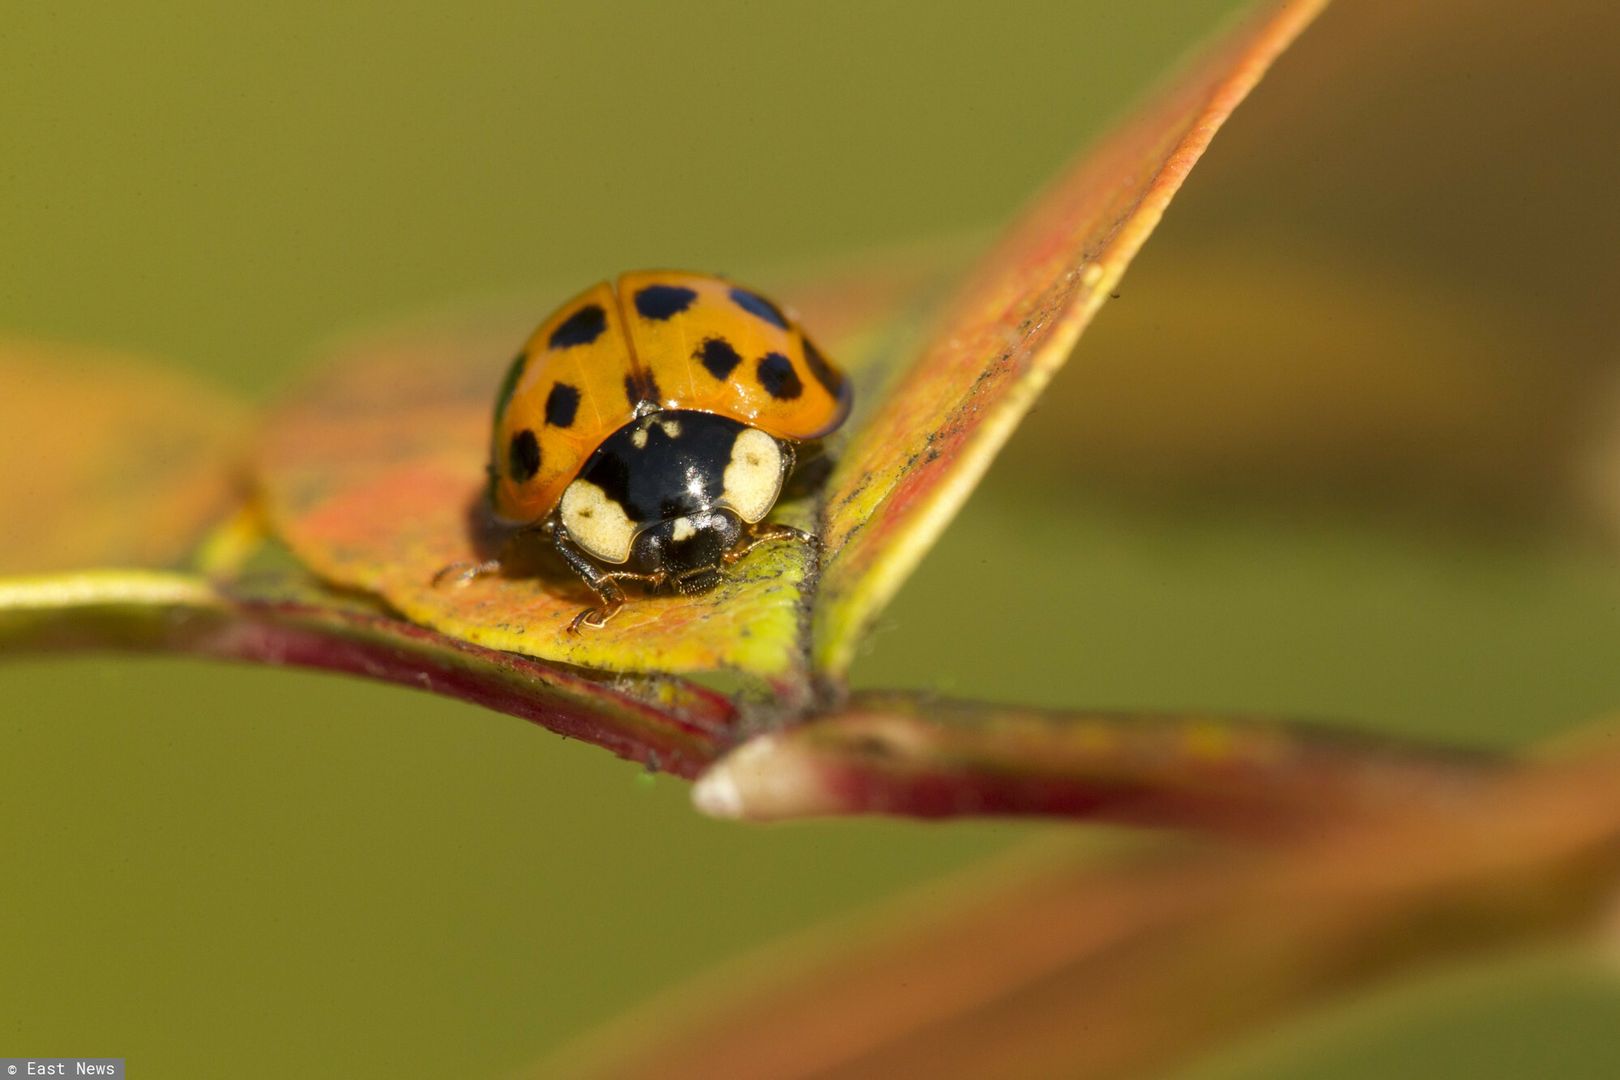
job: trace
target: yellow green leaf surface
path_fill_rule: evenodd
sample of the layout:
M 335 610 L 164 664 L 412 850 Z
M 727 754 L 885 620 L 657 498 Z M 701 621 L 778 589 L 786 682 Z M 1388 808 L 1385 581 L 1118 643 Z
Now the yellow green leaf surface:
M 803 583 L 814 556 L 801 545 L 769 544 L 755 550 L 714 591 L 698 596 L 639 596 L 603 629 L 570 634 L 568 623 L 594 600 L 588 588 L 539 545 L 507 550 L 511 571 L 461 584 L 433 583 L 443 567 L 501 555 L 505 537 L 488 524 L 484 482 L 492 407 L 502 374 L 534 322 L 567 293 L 539 295 L 521 312 L 492 313 L 370 337 L 341 348 L 323 361 L 316 376 L 270 419 L 259 467 L 273 526 L 309 567 L 331 582 L 377 593 L 411 620 L 478 644 L 600 670 L 681 672 L 729 670 L 767 678 L 782 687 L 803 683 Z M 831 354 L 853 367 L 836 349 L 837 342 L 858 339 L 904 282 L 888 276 L 864 293 L 830 285 L 806 290 L 812 310 L 826 313 Z M 809 526 L 808 500 L 785 500 L 774 517 Z
M 1323 0 L 1264 4 L 1194 61 L 1153 103 L 1080 160 L 1034 205 L 972 275 L 913 364 L 863 418 L 827 489 L 824 537 L 828 551 L 814 625 L 814 662 L 836 674 L 848 668 L 863 629 L 895 591 L 960 505 L 1102 304 L 1215 133 L 1276 57 L 1324 6 Z
M 8 341 L 0 346 L 0 574 L 31 573 L 86 566 L 166 567 L 181 562 L 209 529 L 241 499 L 240 455 L 245 411 L 236 401 L 167 368 L 130 356 L 78 346 Z

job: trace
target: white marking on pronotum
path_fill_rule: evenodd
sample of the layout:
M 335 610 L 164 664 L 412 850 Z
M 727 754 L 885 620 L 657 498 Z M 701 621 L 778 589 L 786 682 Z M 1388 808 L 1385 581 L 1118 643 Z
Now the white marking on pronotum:
M 608 497 L 600 487 L 583 479 L 575 479 L 565 490 L 560 502 L 559 513 L 562 524 L 572 539 L 592 555 L 605 562 L 617 564 L 624 563 L 629 557 L 636 530 L 622 506 Z
M 752 524 L 764 518 L 776 501 L 781 489 L 783 460 L 781 450 L 774 438 L 761 430 L 746 427 L 735 439 L 729 464 L 724 471 L 722 498 L 746 523 Z
M 675 439 L 680 437 L 682 429 L 679 419 L 664 419 L 659 421 L 659 425 L 666 436 L 671 439 Z
M 632 434 L 631 439 L 635 448 L 640 449 L 644 449 L 647 445 L 649 436 L 646 428 L 642 426 L 636 429 Z
M 692 536 L 696 531 L 689 518 L 683 516 L 674 520 L 672 530 L 672 540 L 676 542 L 683 541 Z

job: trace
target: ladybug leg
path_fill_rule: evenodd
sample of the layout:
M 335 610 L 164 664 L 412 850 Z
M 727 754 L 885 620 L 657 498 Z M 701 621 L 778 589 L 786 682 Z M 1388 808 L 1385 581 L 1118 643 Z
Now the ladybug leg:
M 601 606 L 582 609 L 569 623 L 567 631 L 571 634 L 579 634 L 582 626 L 600 630 L 606 623 L 618 613 L 625 603 L 624 595 L 620 592 L 609 599 L 605 599 Z
M 819 538 L 812 534 L 791 526 L 783 524 L 770 523 L 754 527 L 744 542 L 728 551 L 723 555 L 723 560 L 726 565 L 733 565 L 743 558 L 757 546 L 774 540 L 783 539 L 804 543 L 818 549 L 820 543 Z
M 583 626 L 599 630 L 624 606 L 625 596 L 610 573 L 602 570 L 588 559 L 570 540 L 565 529 L 558 526 L 551 539 L 560 555 L 597 595 L 601 602 L 600 606 L 586 608 L 580 611 L 569 624 L 568 631 L 577 635 Z
M 497 558 L 475 563 L 468 561 L 457 561 L 446 565 L 436 572 L 431 580 L 433 587 L 441 587 L 447 584 L 458 586 L 464 586 L 481 577 L 497 574 L 504 564 Z
M 513 561 L 514 550 L 525 538 L 537 534 L 550 535 L 544 525 L 525 528 L 507 535 L 502 543 L 500 554 L 493 558 L 477 562 L 460 560 L 448 564 L 438 570 L 430 581 L 435 588 L 449 585 L 463 587 L 478 579 L 499 574 L 506 565 Z
M 600 629 L 621 610 L 627 600 L 617 581 L 633 580 L 647 583 L 655 588 L 665 581 L 666 575 L 662 573 L 639 573 L 627 571 L 605 571 L 595 564 L 578 548 L 573 544 L 565 529 L 558 525 L 552 535 L 552 540 L 559 553 L 572 569 L 594 590 L 601 601 L 600 606 L 587 608 L 578 613 L 570 623 L 568 629 L 570 633 L 579 633 L 582 627 Z

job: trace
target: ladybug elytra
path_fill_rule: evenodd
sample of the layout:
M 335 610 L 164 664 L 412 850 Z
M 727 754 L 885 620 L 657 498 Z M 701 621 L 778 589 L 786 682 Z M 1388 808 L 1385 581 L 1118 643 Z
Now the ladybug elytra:
M 772 539 L 815 540 L 796 528 L 764 522 L 795 463 L 795 445 L 819 439 L 841 426 L 851 406 L 850 384 L 775 303 L 719 277 L 685 272 L 646 271 L 623 274 L 614 287 L 601 282 L 563 305 L 535 331 L 502 382 L 496 405 L 489 475 L 491 507 L 498 520 L 544 534 L 602 602 L 576 616 L 569 629 L 603 626 L 626 602 L 618 582 L 631 580 L 693 594 L 716 586 L 722 571 L 757 545 Z M 500 568 L 498 561 L 452 568 L 463 581 Z

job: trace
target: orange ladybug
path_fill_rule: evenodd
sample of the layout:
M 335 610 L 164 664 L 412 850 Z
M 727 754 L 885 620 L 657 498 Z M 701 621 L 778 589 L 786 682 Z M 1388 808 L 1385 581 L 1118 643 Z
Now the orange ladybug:
M 851 408 L 851 384 L 779 307 L 759 294 L 719 277 L 687 272 L 643 271 L 623 274 L 614 286 L 601 282 L 563 305 L 539 326 L 509 370 L 497 396 L 489 473 L 491 506 L 499 520 L 542 531 L 602 601 L 576 616 L 569 628 L 602 627 L 626 602 L 619 581 L 632 580 L 695 594 L 717 585 L 722 570 L 762 542 L 783 537 L 813 543 L 814 537 L 787 526 L 764 523 L 795 463 L 795 445 L 824 437 L 842 425 Z M 461 570 L 463 580 L 499 568 L 496 562 Z

